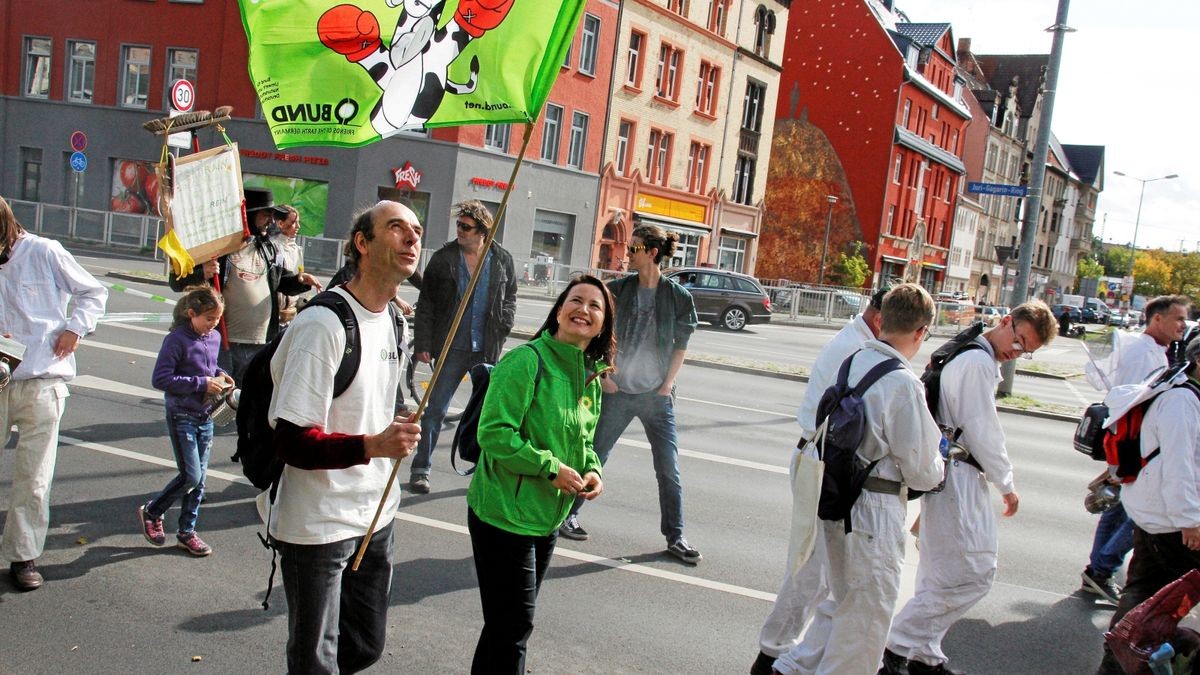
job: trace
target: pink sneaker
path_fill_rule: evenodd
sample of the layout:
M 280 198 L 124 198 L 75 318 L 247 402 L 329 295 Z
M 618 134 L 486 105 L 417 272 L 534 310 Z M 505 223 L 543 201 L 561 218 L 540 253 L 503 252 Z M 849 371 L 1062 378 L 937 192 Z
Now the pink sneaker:
M 185 550 L 191 554 L 200 557 L 207 556 L 212 553 L 212 549 L 193 531 L 186 534 L 177 536 L 177 546 Z
M 156 546 L 163 546 L 165 543 L 165 536 L 162 518 L 152 518 L 148 516 L 146 510 L 147 505 L 138 506 L 138 515 L 144 537 L 152 544 Z

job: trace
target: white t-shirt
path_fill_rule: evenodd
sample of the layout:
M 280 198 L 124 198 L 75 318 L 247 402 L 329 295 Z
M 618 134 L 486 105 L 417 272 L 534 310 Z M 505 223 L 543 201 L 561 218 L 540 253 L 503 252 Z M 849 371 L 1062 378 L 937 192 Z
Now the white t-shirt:
M 265 344 L 273 309 L 268 278 L 269 266 L 259 250 L 253 237 L 242 248 L 228 255 L 225 282 L 222 290 L 226 306 L 225 317 L 228 340 L 235 343 L 256 344 Z
M 317 306 L 299 313 L 286 332 L 271 363 L 274 392 L 268 414 L 270 420 L 285 419 L 301 427 L 316 427 L 328 433 L 373 434 L 381 432 L 393 419 L 396 392 L 399 381 L 399 355 L 390 312 L 371 313 L 341 287 L 332 290 L 348 298 L 358 320 L 362 359 L 355 379 L 341 396 L 332 399 L 334 377 L 345 347 L 345 331 L 334 310 Z M 307 470 L 285 465 L 269 529 L 276 539 L 297 544 L 324 544 L 361 536 L 367 532 L 395 461 L 376 457 L 369 464 L 336 470 Z M 391 524 L 400 503 L 400 488 L 394 485 L 376 530 Z M 268 501 L 266 491 L 258 499 L 260 515 L 266 520 Z

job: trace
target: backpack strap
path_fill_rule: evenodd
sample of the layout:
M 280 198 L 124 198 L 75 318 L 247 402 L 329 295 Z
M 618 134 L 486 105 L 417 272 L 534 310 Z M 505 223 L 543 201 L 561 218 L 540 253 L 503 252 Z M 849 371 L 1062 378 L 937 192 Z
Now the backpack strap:
M 1188 390 L 1200 401 L 1200 387 L 1190 378 L 1172 388 L 1185 388 Z M 1159 455 L 1161 448 L 1156 448 L 1142 460 L 1142 465 L 1143 467 L 1153 459 Z
M 338 317 L 343 326 L 346 336 L 346 346 L 334 378 L 333 398 L 337 398 L 347 390 L 357 374 L 361 359 L 361 350 L 358 321 L 351 306 L 343 295 L 330 291 L 325 291 L 315 296 L 305 307 L 322 306 L 331 309 Z
M 885 375 L 896 370 L 904 368 L 903 362 L 893 356 L 872 367 L 860 380 L 854 387 L 854 395 L 861 398 L 868 388 Z

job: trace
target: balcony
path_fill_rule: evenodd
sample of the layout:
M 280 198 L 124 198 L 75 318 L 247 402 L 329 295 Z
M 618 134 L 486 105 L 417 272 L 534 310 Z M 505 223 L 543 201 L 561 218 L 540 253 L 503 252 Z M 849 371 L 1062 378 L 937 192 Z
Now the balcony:
M 744 128 L 739 131 L 739 152 L 750 156 L 756 158 L 761 138 L 761 133 Z

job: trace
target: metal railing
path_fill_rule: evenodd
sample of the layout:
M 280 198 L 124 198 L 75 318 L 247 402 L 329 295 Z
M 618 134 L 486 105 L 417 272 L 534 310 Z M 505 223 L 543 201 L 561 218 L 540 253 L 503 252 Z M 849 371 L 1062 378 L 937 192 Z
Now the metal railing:
M 80 242 L 147 254 L 157 260 L 165 259 L 162 252 L 156 246 L 163 233 L 164 221 L 154 215 L 129 214 L 13 199 L 7 200 L 20 223 L 31 232 L 54 239 Z M 320 237 L 300 237 L 304 252 L 306 271 L 334 273 L 343 263 L 343 240 Z
M 772 314 L 785 315 L 791 319 L 813 319 L 827 322 L 842 321 L 863 312 L 869 304 L 870 298 L 869 293 L 860 288 L 793 283 L 785 280 L 759 280 L 771 299 Z

